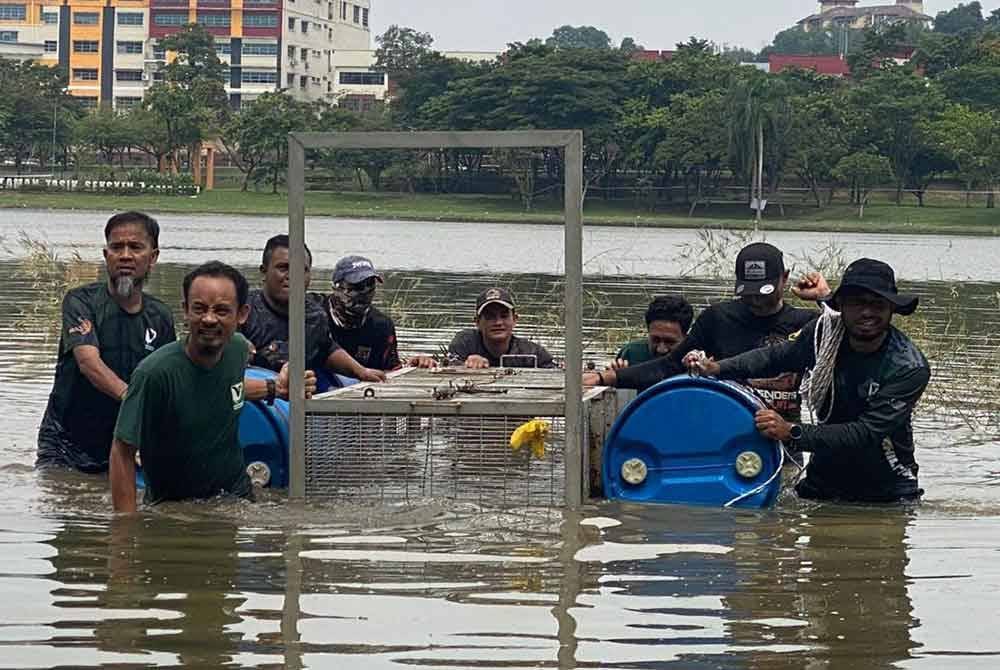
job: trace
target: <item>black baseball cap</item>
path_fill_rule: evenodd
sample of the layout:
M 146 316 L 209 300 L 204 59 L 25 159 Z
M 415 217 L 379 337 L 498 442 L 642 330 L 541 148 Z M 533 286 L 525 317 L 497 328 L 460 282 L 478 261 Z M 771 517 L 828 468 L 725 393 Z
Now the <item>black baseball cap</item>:
M 512 310 L 516 310 L 514 299 L 512 294 L 507 288 L 492 287 L 483 291 L 478 295 L 476 303 L 476 315 L 479 316 L 488 304 L 498 303 Z
M 346 282 L 352 284 L 358 284 L 372 277 L 376 278 L 379 282 L 383 281 L 382 277 L 377 273 L 372 262 L 367 258 L 356 255 L 351 255 L 343 258 L 338 261 L 333 272 L 332 281 L 335 284 L 342 282 Z
M 887 264 L 881 261 L 866 258 L 862 258 L 851 263 L 845 271 L 840 285 L 832 297 L 833 304 L 839 304 L 838 299 L 845 293 L 861 290 L 870 292 L 884 298 L 893 304 L 895 312 L 905 316 L 911 314 L 916 310 L 919 300 L 918 296 L 900 294 L 896 285 L 893 269 Z
M 785 272 L 782 252 L 772 245 L 765 243 L 754 243 L 743 248 L 739 253 L 736 260 L 736 276 L 735 293 L 737 297 L 752 295 L 771 295 L 776 291 L 780 290 L 780 284 Z

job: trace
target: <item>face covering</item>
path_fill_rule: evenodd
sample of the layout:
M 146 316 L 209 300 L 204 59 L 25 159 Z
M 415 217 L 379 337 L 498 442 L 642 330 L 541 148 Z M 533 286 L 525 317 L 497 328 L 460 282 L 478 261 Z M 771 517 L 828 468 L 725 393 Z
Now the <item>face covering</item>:
M 375 281 L 355 285 L 341 282 L 334 285 L 329 299 L 329 310 L 332 320 L 340 327 L 348 329 L 357 329 L 363 325 L 371 309 L 375 291 Z

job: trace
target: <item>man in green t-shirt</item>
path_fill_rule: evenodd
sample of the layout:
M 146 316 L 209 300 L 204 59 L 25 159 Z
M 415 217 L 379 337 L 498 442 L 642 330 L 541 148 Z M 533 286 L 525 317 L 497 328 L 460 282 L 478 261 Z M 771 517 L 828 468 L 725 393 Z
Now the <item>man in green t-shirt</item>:
M 147 484 L 146 502 L 152 504 L 168 500 L 205 499 L 221 494 L 248 497 L 253 496 L 238 438 L 239 415 L 245 401 L 280 395 L 287 397 L 287 367 L 282 369 L 277 381 L 243 380 L 250 351 L 247 340 L 234 332 L 249 314 L 247 281 L 237 270 L 216 260 L 196 268 L 183 279 L 183 309 L 189 332 L 186 340 L 168 345 L 146 358 L 134 372 L 116 423 L 110 459 L 111 492 L 115 511 L 132 512 L 136 511 L 135 454 L 139 449 Z M 306 378 L 307 397 L 315 388 L 315 377 L 309 372 Z
M 668 295 L 655 298 L 649 305 L 645 315 L 647 330 L 647 338 L 630 342 L 621 349 L 611 367 L 617 369 L 646 362 L 658 357 L 667 355 L 685 339 L 693 319 L 693 308 L 682 296 Z

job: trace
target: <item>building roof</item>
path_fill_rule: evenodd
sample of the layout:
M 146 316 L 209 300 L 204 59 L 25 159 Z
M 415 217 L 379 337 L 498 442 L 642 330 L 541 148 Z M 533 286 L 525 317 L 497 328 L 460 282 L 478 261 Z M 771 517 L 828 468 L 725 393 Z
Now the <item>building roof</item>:
M 772 54 L 769 58 L 769 72 L 775 74 L 787 69 L 804 69 L 813 70 L 818 74 L 834 76 L 850 76 L 850 69 L 845 59 L 838 56 L 802 55 Z
M 833 21 L 837 19 L 854 19 L 866 16 L 876 15 L 918 21 L 932 21 L 932 17 L 916 11 L 906 5 L 871 5 L 873 6 L 849 7 L 840 6 L 832 8 L 817 14 L 813 14 L 799 21 L 798 24 L 809 23 L 820 21 L 824 22 Z

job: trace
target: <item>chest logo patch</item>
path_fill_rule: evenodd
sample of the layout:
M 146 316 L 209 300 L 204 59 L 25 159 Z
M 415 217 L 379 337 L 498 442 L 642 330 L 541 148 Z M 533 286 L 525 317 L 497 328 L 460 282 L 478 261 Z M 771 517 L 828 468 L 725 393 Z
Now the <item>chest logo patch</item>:
M 158 334 L 156 330 L 148 326 L 145 331 L 145 346 L 146 350 L 150 351 L 154 351 L 153 343 L 156 339 Z
M 862 394 L 866 400 L 869 400 L 875 396 L 880 390 L 880 384 L 873 380 L 869 380 L 863 383 L 861 388 Z
M 237 411 L 241 410 L 244 404 L 244 384 L 242 381 L 238 383 L 231 385 L 231 393 L 233 405 L 233 411 Z

